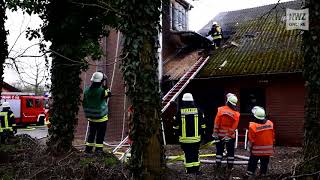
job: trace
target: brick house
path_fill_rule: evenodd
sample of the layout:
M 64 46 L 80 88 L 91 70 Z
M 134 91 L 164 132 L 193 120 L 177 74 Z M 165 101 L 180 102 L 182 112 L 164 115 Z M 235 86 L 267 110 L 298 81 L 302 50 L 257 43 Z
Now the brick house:
M 90 85 L 90 79 L 93 72 L 100 70 L 104 72 L 108 77 L 108 85 L 111 89 L 113 95 L 109 102 L 109 121 L 107 127 L 107 131 L 106 138 L 107 142 L 117 142 L 126 137 L 127 127 L 127 111 L 129 104 L 128 100 L 125 94 L 125 86 L 119 66 L 121 60 L 117 59 L 121 52 L 121 43 L 122 37 L 121 33 L 112 30 L 107 38 L 101 39 L 101 46 L 106 56 L 101 61 L 97 62 L 97 66 L 90 66 L 88 70 L 81 75 L 83 81 L 81 87 L 82 88 Z M 179 35 L 174 35 L 180 32 L 188 32 L 188 12 L 192 7 L 190 4 L 183 0 L 171 0 L 163 5 L 162 28 L 162 58 L 165 62 L 171 55 L 185 44 L 179 37 Z M 86 129 L 87 125 L 87 121 L 84 117 L 82 107 L 80 107 L 78 118 L 79 118 L 78 124 L 75 135 L 76 139 L 80 140 L 85 138 Z
M 280 145 L 288 145 L 292 146 L 301 145 L 303 141 L 304 103 L 305 90 L 304 81 L 302 77 L 303 59 L 303 54 L 301 50 L 302 38 L 298 30 L 287 31 L 285 23 L 285 8 L 300 9 L 301 1 L 292 1 L 290 2 L 282 3 L 267 17 L 263 15 L 269 12 L 276 5 L 270 5 L 247 9 L 220 13 L 202 29 L 198 32 L 204 35 L 208 32 L 212 21 L 216 21 L 221 24 L 224 36 L 226 42 L 235 42 L 238 46 L 234 46 L 221 48 L 214 52 L 207 63 L 195 78 L 191 82 L 184 91 L 193 93 L 196 103 L 203 109 L 208 120 L 207 127 L 207 131 L 212 132 L 214 119 L 217 108 L 225 103 L 224 97 L 226 93 L 231 92 L 238 95 L 241 115 L 239 126 L 239 131 L 242 132 L 248 127 L 249 122 L 252 118 L 250 111 L 254 105 L 259 105 L 265 107 L 268 117 L 274 122 L 276 130 L 276 142 Z M 171 71 L 179 65 L 169 67 L 165 65 L 164 76 L 170 76 L 171 81 L 177 81 L 182 75 L 177 71 Z M 173 60 L 170 64 L 174 64 Z
M 18 89 L 5 82 L 3 82 L 3 84 L 1 88 L 2 90 L 2 92 L 20 92 L 22 91 Z

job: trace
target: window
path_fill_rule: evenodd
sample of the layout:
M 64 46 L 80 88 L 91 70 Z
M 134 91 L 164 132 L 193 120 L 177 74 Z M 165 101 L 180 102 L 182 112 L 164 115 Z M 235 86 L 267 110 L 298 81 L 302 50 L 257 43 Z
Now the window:
M 243 113 L 251 113 L 251 109 L 255 106 L 260 106 L 265 108 L 265 90 L 262 88 L 245 88 L 240 90 L 240 112 Z
M 45 109 L 49 109 L 49 100 L 48 99 L 44 99 L 44 105 Z
M 26 107 L 28 108 L 32 108 L 34 106 L 33 101 L 33 99 L 26 99 Z
M 171 25 L 173 30 L 184 31 L 182 30 L 187 30 L 188 26 L 187 11 L 181 4 L 177 3 L 172 3 L 170 7 L 171 7 L 171 21 L 172 25 Z
M 38 108 L 42 107 L 42 100 L 40 99 L 35 99 L 35 104 L 36 108 Z

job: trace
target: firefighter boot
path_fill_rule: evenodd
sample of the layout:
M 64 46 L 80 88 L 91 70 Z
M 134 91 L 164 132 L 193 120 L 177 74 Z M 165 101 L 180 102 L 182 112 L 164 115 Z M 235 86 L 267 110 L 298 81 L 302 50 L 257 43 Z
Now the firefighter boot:
M 215 170 L 215 179 L 221 179 L 223 176 L 223 167 L 222 169 L 221 165 L 216 165 Z
M 101 147 L 96 147 L 95 152 L 96 155 L 99 156 L 105 156 L 106 154 L 103 150 L 103 148 Z
M 86 146 L 84 153 L 85 151 L 85 155 L 91 156 L 90 155 L 92 154 L 93 146 Z
M 225 172 L 225 179 L 232 179 L 232 172 L 233 168 L 229 168 L 229 166 Z

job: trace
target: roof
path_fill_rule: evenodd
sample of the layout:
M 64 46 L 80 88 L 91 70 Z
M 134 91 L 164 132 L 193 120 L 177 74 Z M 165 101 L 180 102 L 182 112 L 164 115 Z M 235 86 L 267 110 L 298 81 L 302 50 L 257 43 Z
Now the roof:
M 9 91 L 10 92 L 20 92 L 22 91 L 18 89 L 5 82 L 3 82 L 3 87 L 1 87 Z
M 196 50 L 188 53 L 184 55 L 178 54 L 164 64 L 163 72 L 164 76 L 167 76 L 169 80 L 177 80 L 181 78 L 189 69 L 199 58 L 200 57 L 199 53 L 200 52 Z
M 191 4 L 184 0 L 175 0 L 182 5 L 188 10 L 189 10 L 194 7 L 191 5 Z
M 216 21 L 221 24 L 224 34 L 227 34 L 228 42 L 234 42 L 239 45 L 226 48 L 221 48 L 215 52 L 208 62 L 199 73 L 197 77 L 210 77 L 233 76 L 259 74 L 271 74 L 295 72 L 301 72 L 303 65 L 303 55 L 301 50 L 302 40 L 299 30 L 286 31 L 285 16 L 285 8 L 300 9 L 300 5 L 299 1 L 289 1 L 291 2 L 282 3 L 270 13 L 268 13 L 275 5 L 270 5 L 253 8 L 221 13 L 216 16 L 212 21 Z M 207 27 L 210 23 L 198 32 L 202 34 L 207 31 Z

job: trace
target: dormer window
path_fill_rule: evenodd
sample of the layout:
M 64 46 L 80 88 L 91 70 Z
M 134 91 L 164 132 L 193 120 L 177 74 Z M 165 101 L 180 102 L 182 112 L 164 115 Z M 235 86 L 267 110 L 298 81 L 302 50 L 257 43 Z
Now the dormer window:
M 187 17 L 188 8 L 187 10 L 184 6 L 177 2 L 172 2 L 170 6 L 171 10 L 170 15 L 171 13 L 171 29 L 173 30 L 180 31 L 184 31 L 188 30 L 188 15 Z

